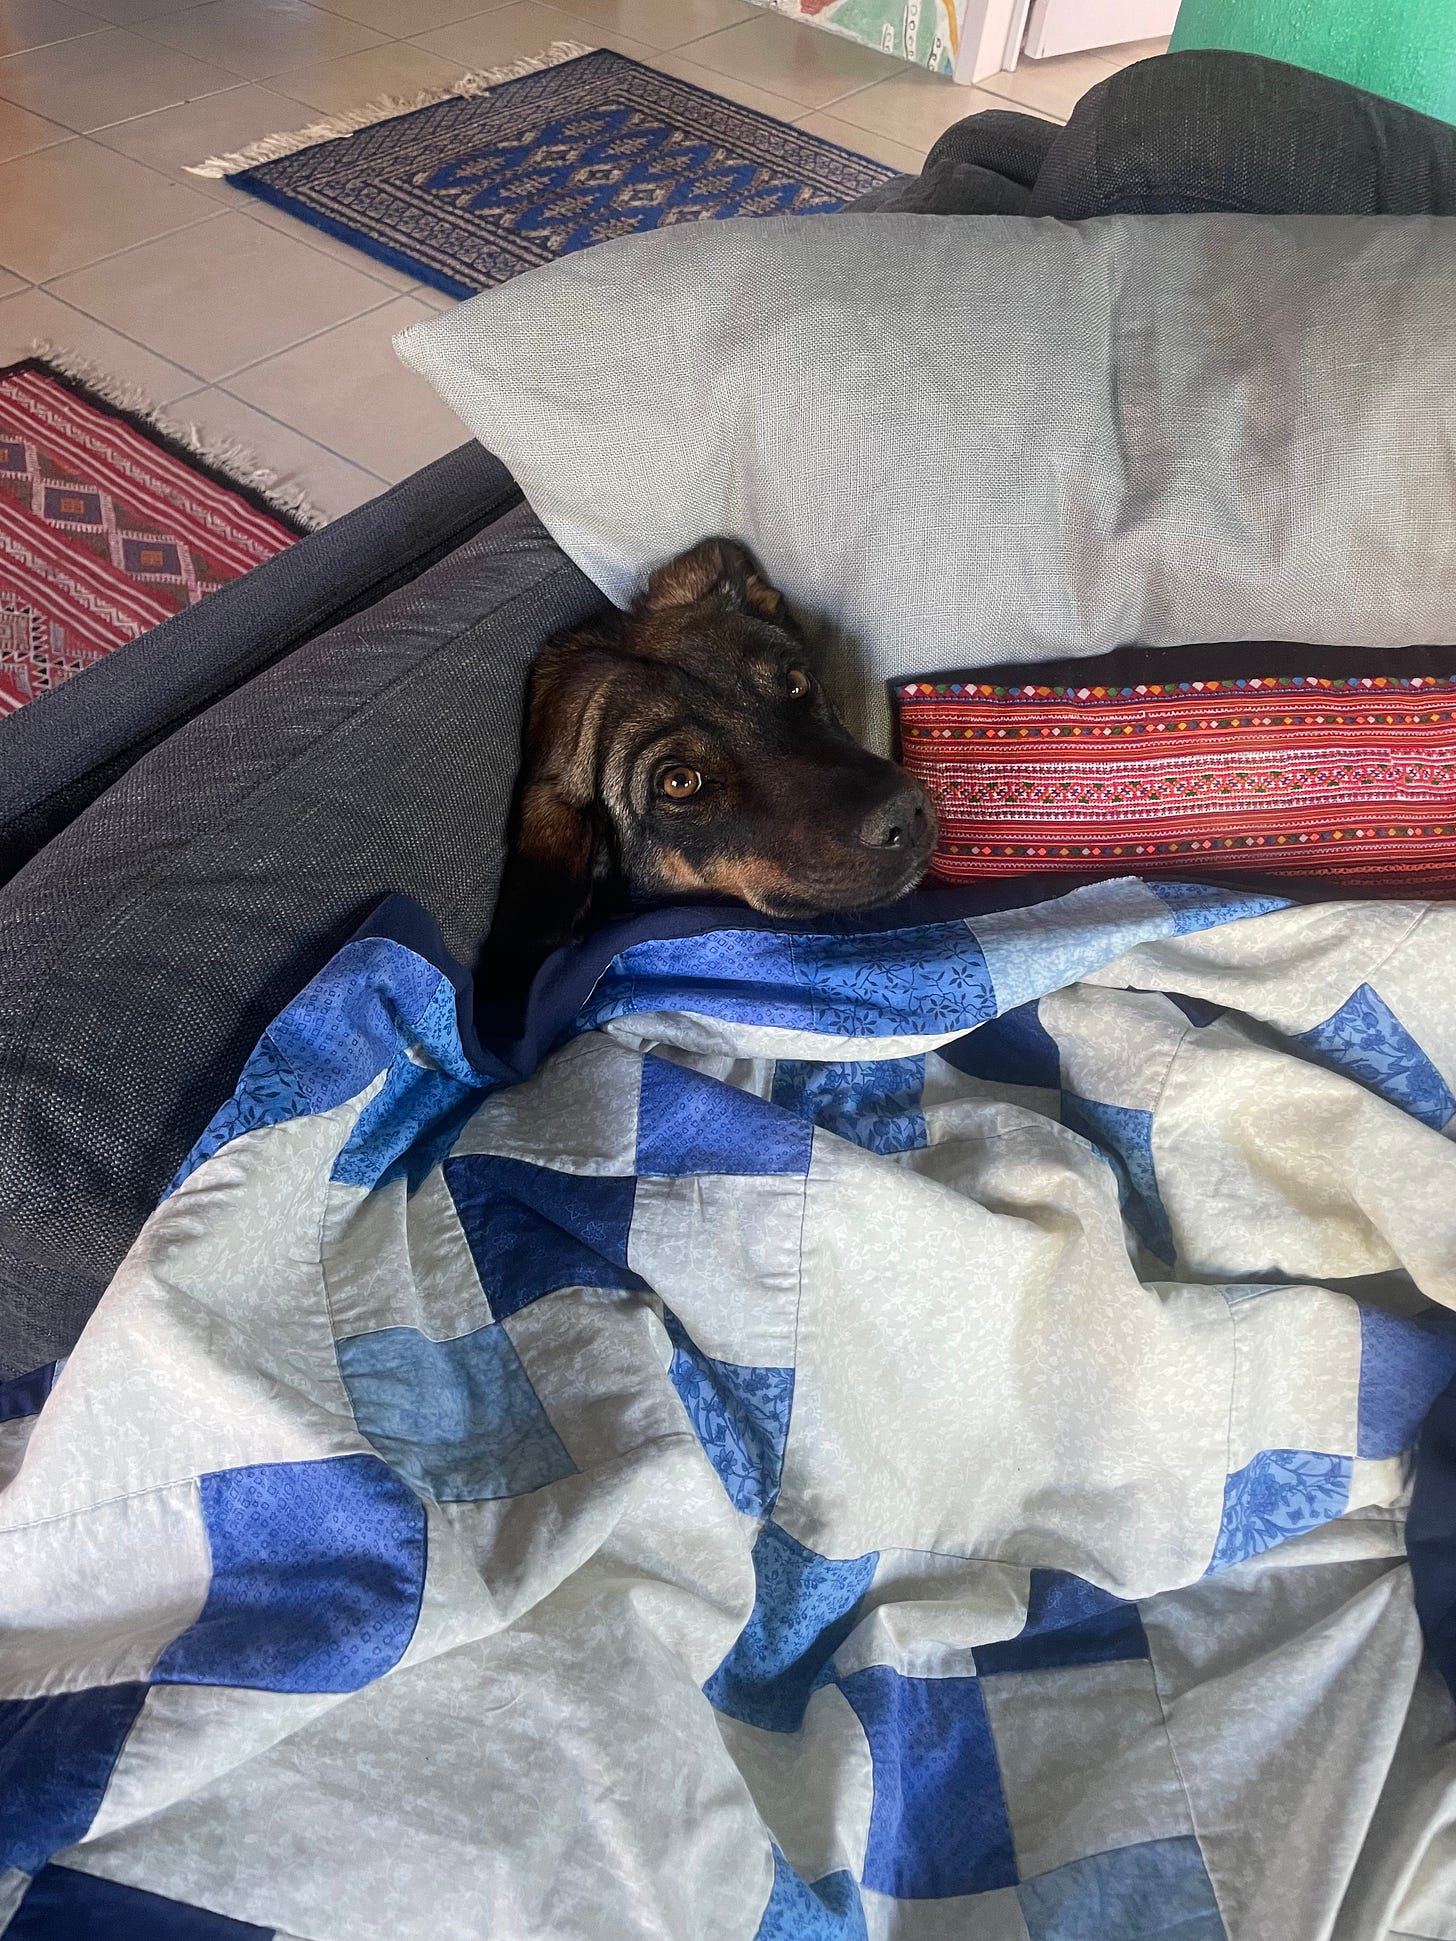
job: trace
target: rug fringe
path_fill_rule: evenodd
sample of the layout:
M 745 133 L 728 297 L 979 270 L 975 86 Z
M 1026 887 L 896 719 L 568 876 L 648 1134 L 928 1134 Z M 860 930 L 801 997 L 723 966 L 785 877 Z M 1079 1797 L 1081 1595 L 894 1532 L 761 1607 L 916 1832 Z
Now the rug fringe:
M 284 516 L 310 531 L 328 524 L 328 517 L 311 503 L 304 488 L 287 484 L 280 474 L 264 464 L 244 443 L 230 437 L 205 434 L 195 422 L 171 419 L 137 386 L 116 378 L 90 360 L 42 339 L 31 345 L 31 355 L 60 376 L 75 380 L 104 401 L 136 418 L 240 486 L 247 488 Z
M 588 45 L 564 39 L 553 43 L 544 51 L 489 70 L 466 72 L 449 86 L 408 96 L 383 96 L 354 109 L 315 122 L 297 130 L 265 136 L 239 150 L 188 166 L 186 172 L 209 179 L 222 179 L 268 161 L 277 160 L 310 147 L 348 136 L 362 129 L 450 99 L 474 97 L 502 83 L 573 60 L 593 51 Z

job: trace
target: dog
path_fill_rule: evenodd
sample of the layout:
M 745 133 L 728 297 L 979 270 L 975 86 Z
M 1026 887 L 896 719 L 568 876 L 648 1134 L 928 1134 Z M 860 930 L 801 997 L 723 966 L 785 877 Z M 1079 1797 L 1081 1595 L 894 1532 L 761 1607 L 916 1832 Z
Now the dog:
M 601 922 L 648 904 L 683 898 L 734 898 L 769 916 L 804 919 L 891 903 L 916 886 L 927 868 L 936 832 L 926 791 L 895 765 L 861 748 L 846 730 L 812 670 L 806 646 L 781 594 L 765 580 L 745 548 L 728 538 L 710 538 L 655 570 L 631 610 L 548 643 L 533 669 L 527 693 L 524 759 L 516 793 L 507 862 L 483 966 L 489 984 L 520 989 L 548 954 Z

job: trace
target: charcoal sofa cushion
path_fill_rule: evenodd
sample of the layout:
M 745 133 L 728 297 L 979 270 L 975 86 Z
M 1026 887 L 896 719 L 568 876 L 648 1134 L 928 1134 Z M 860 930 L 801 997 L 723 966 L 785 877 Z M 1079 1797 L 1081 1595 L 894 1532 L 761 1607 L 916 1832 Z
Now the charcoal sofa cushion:
M 471 440 L 368 503 L 116 651 L 87 672 L 0 720 L 0 885 L 145 753 L 200 712 L 310 639 L 406 584 L 520 500 L 520 492 L 501 463 Z
M 155 1200 L 220 1102 L 266 1023 L 389 892 L 408 892 L 433 914 L 451 951 L 470 963 L 488 925 L 499 872 L 504 821 L 518 759 L 521 691 L 527 666 L 547 638 L 601 607 L 601 596 L 519 506 L 377 606 L 310 642 L 221 700 L 154 749 L 19 872 L 0 897 L 0 1374 L 16 1374 L 65 1353 Z
M 403 333 L 398 350 L 507 464 L 553 536 L 614 601 L 625 603 L 649 566 L 710 531 L 745 539 L 794 603 L 823 628 L 826 669 L 855 727 L 883 747 L 890 739 L 882 681 L 928 669 L 1241 637 L 1380 647 L 1456 641 L 1450 559 L 1456 492 L 1456 226 L 1437 218 L 1113 217 L 1097 222 L 850 214 L 683 226 L 569 256 Z

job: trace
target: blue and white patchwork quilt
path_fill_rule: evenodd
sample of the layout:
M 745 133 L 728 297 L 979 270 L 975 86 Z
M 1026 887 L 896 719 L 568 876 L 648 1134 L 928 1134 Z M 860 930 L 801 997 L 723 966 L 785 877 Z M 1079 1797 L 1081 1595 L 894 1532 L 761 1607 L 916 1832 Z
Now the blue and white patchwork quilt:
M 1456 1285 L 1456 908 L 1410 903 L 1319 905 L 1129 880 L 965 917 L 944 897 L 860 931 L 805 934 L 726 915 L 680 918 L 556 979 L 535 1014 L 549 1057 L 477 1043 L 462 982 L 411 908 L 391 904 L 275 1021 L 64 1365 L 0 1392 L 0 1930 L 12 1941 L 1422 1941 L 1456 1935 Z

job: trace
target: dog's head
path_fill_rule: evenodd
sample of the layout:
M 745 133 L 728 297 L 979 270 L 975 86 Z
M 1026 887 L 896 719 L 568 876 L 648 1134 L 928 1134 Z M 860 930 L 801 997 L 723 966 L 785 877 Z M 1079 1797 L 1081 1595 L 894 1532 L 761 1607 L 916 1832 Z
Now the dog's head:
M 541 951 L 579 931 L 591 910 L 683 895 L 732 896 L 767 914 L 795 917 L 863 908 L 894 900 L 919 882 L 935 840 L 933 814 L 924 791 L 897 766 L 862 749 L 848 734 L 811 670 L 805 645 L 781 599 L 737 543 L 712 538 L 657 570 L 633 609 L 603 629 L 566 636 L 546 647 L 532 675 L 513 861 L 517 890 L 509 921 L 526 921 Z

